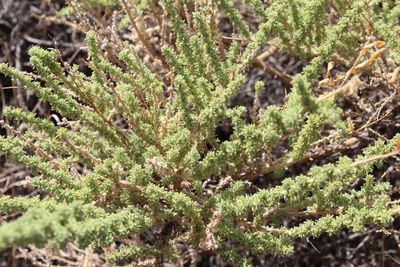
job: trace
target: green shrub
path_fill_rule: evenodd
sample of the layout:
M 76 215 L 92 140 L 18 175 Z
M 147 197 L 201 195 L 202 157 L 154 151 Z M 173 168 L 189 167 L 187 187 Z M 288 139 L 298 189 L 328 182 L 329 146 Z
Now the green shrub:
M 31 127 L 22 133 L 1 121 L 11 134 L 0 138 L 0 150 L 31 170 L 34 175 L 31 185 L 40 190 L 42 197 L 32 198 L 1 196 L 0 210 L 7 213 L 23 212 L 22 216 L 0 226 L 0 248 L 30 244 L 63 248 L 70 240 L 80 246 L 107 246 L 126 238 L 134 240 L 107 256 L 110 261 L 137 262 L 152 259 L 154 264 L 180 259 L 175 245 L 181 241 L 197 250 L 211 250 L 222 255 L 236 265 L 250 265 L 242 255 L 243 247 L 257 255 L 293 253 L 292 240 L 300 238 L 316 237 L 324 233 L 334 234 L 343 229 L 357 232 L 372 224 L 382 227 L 391 223 L 398 214 L 398 207 L 388 205 L 390 184 L 376 181 L 369 173 L 384 159 L 395 154 L 396 137 L 386 144 L 378 140 L 354 160 L 344 156 L 335 163 L 312 167 L 307 173 L 293 178 L 287 177 L 277 186 L 250 193 L 248 185 L 272 172 L 285 176 L 285 169 L 305 159 L 309 150 L 323 138 L 322 131 L 330 126 L 329 142 L 338 142 L 352 134 L 333 98 L 343 90 L 320 97 L 315 96 L 312 89 L 327 62 L 336 61 L 351 67 L 363 46 L 373 43 L 365 38 L 375 33 L 376 38 L 386 42 L 385 57 L 400 63 L 397 19 L 400 5 L 392 1 L 270 1 L 267 5 L 258 0 L 236 1 L 160 1 L 140 1 L 140 10 L 132 7 L 134 2 L 122 1 L 102 1 L 100 8 L 125 11 L 125 17 L 119 19 L 133 29 L 135 40 L 131 42 L 123 41 L 115 27 L 105 27 L 87 34 L 89 76 L 79 71 L 79 67 L 62 62 L 59 51 L 34 47 L 30 49 L 31 64 L 38 76 L 19 71 L 5 64 L 0 64 L 0 71 L 33 92 L 64 118 L 59 125 L 16 107 L 6 107 L 3 112 L 7 119 L 26 122 Z M 264 110 L 255 106 L 252 123 L 245 119 L 246 107 L 231 107 L 230 102 L 246 81 L 246 74 L 263 48 L 272 44 L 296 56 L 310 59 L 310 64 L 292 79 L 292 89 L 284 106 L 269 106 Z M 157 31 L 169 33 L 169 38 L 159 38 L 157 42 L 140 26 L 148 27 L 141 19 L 144 13 L 163 20 Z M 227 16 L 234 27 L 236 41 L 224 42 L 218 29 L 217 16 Z M 93 1 L 72 1 L 67 14 L 86 14 L 93 11 Z M 260 23 L 254 33 L 235 5 L 247 5 Z M 230 120 L 234 130 L 229 140 L 221 141 L 216 137 L 216 128 L 224 120 Z M 153 242 L 147 242 L 139 237 L 160 228 L 171 228 Z M 281 157 L 273 156 L 273 149 L 282 144 L 282 140 L 289 140 L 288 153 Z M 377 42 L 362 53 L 363 60 L 384 44 Z M 351 184 L 360 179 L 364 181 L 360 189 L 353 189 Z M 264 84 L 256 83 L 256 96 L 264 89 Z M 337 18 L 329 16 L 331 8 L 335 10 Z M 354 76 L 361 67 L 348 73 Z M 294 220 L 303 215 L 305 220 Z M 371 57 L 370 66 L 376 58 Z

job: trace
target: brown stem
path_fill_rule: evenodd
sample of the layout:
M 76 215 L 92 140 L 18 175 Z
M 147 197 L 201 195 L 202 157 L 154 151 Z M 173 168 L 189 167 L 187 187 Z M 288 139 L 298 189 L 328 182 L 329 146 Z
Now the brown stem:
M 272 76 L 276 76 L 285 86 L 290 87 L 291 87 L 291 84 L 292 78 L 288 75 L 279 71 L 273 67 L 269 65 L 257 58 L 255 58 L 254 61 L 255 65 L 261 69 L 265 72 Z
M 382 160 L 390 157 L 395 156 L 399 154 L 399 151 L 395 150 L 397 151 L 393 151 L 386 154 L 378 155 L 374 156 L 364 159 L 356 161 L 351 164 L 352 167 L 354 167 L 371 162 L 371 161 Z
M 150 36 L 148 36 L 147 32 L 142 28 L 144 27 L 140 27 L 136 24 L 135 19 L 130 9 L 126 0 L 121 0 L 122 3 L 125 11 L 126 12 L 137 35 L 140 40 L 148 52 L 152 55 L 160 60 L 164 66 L 168 66 L 164 58 L 159 52 L 155 50 L 154 46 L 150 43 Z

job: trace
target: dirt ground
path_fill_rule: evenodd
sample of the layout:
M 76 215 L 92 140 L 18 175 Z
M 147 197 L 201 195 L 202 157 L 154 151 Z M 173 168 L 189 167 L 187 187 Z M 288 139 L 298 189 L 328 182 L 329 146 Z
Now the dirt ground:
M 84 34 L 77 29 L 55 17 L 56 12 L 64 5 L 64 1 L 28 0 L 0 0 L 0 62 L 6 62 L 20 70 L 31 71 L 27 50 L 34 44 L 47 48 L 57 47 L 62 53 L 63 59 L 83 66 L 86 55 L 84 40 Z M 400 221 L 396 220 L 391 226 L 383 231 L 377 231 L 372 228 L 362 233 L 350 233 L 343 231 L 337 236 L 324 235 L 316 239 L 298 240 L 295 245 L 296 253 L 291 257 L 269 256 L 261 258 L 251 254 L 254 266 L 400 266 Z M 290 168 L 286 176 L 294 176 L 307 171 L 312 164 L 321 165 L 328 162 L 335 162 L 340 155 L 354 156 L 378 138 L 389 139 L 400 131 L 400 97 L 387 87 L 384 81 L 378 79 L 372 75 L 365 74 L 361 78 L 367 86 L 357 94 L 338 100 L 338 104 L 343 110 L 343 117 L 351 119 L 356 126 L 364 125 L 371 120 L 375 122 L 356 134 L 351 142 L 332 147 L 316 147 L 312 152 L 315 156 L 313 162 L 303 162 Z M 105 263 L 103 249 L 89 250 L 82 250 L 70 244 L 66 250 L 54 250 L 46 248 L 24 247 L 16 247 L 0 253 L 0 266 L 112 266 Z M 246 85 L 242 89 L 239 95 L 232 100 L 232 106 L 241 105 L 250 108 L 254 100 L 254 85 L 256 81 L 263 80 L 268 88 L 261 96 L 262 106 L 283 104 L 290 89 L 280 78 L 272 75 L 254 66 L 249 72 Z M 0 74 L 0 104 L 2 109 L 5 105 L 17 105 L 26 110 L 33 111 L 40 116 L 56 120 L 56 115 L 51 113 L 48 106 L 26 91 L 18 84 L 14 84 L 7 78 Z M 33 189 L 25 187 L 24 182 L 29 176 L 29 171 L 0 155 L 0 187 L 1 193 L 14 196 L 19 195 L 33 195 L 37 193 Z M 272 53 L 265 61 L 279 72 L 289 75 L 298 74 L 308 61 L 293 57 L 279 50 Z M 220 256 L 205 253 L 199 254 L 182 245 L 181 250 L 185 260 L 184 266 L 229 266 Z M 374 170 L 375 177 L 382 181 L 388 181 L 395 186 L 400 186 L 400 170 L 398 158 L 390 158 L 378 169 Z M 256 186 L 260 188 L 270 187 L 280 181 L 271 174 L 256 182 Z M 227 139 L 232 130 L 228 122 L 220 124 L 217 132 L 222 139 Z M 6 221 L 12 218 L 2 214 L 0 221 Z M 223 30 L 229 30 L 229 25 L 222 25 Z M 399 197 L 398 193 L 393 192 L 393 199 Z M 5 131 L 1 130 L 0 134 L 5 135 Z M 282 153 L 287 148 L 282 147 Z M 337 72 L 344 71 L 338 68 Z M 322 93 L 316 90 L 316 94 Z

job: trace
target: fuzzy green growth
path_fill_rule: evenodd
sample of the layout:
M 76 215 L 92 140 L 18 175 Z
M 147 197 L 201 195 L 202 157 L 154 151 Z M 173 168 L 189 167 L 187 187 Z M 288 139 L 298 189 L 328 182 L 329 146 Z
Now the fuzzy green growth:
M 236 1 L 248 6 L 260 23 L 254 34 L 234 2 L 220 0 L 210 5 L 200 1 L 166 1 L 160 5 L 155 1 L 141 1 L 148 7 L 142 11 L 166 18 L 161 27 L 174 42 L 157 44 L 161 51 L 154 62 L 143 57 L 143 52 L 155 47 L 151 40 L 141 39 L 134 42 L 117 42 L 112 49 L 107 49 L 107 43 L 95 32 L 88 32 L 87 39 L 91 76 L 81 73 L 78 67 L 60 63 L 60 52 L 35 47 L 30 50 L 31 64 L 41 79 L 0 63 L 0 71 L 33 92 L 63 117 L 63 122 L 58 125 L 16 107 L 7 107 L 3 113 L 8 120 L 27 123 L 29 130 L 21 133 L 2 122 L 12 135 L 0 138 L 0 150 L 21 164 L 29 167 L 35 176 L 31 184 L 46 194 L 43 199 L 0 196 L 0 211 L 8 213 L 23 212 L 22 217 L 0 225 L 0 249 L 31 243 L 40 246 L 65 247 L 70 240 L 83 248 L 90 246 L 108 246 L 118 240 L 133 239 L 108 255 L 109 261 L 138 263 L 150 259 L 156 265 L 166 261 L 176 262 L 180 256 L 176 244 L 182 242 L 198 250 L 212 250 L 238 266 L 250 266 L 249 262 L 241 253 L 243 246 L 256 255 L 294 253 L 293 239 L 315 237 L 325 233 L 334 234 L 343 229 L 362 232 L 367 224 L 388 225 L 398 213 L 388 206 L 390 184 L 374 181 L 370 173 L 381 161 L 367 159 L 393 151 L 396 137 L 387 144 L 379 140 L 355 160 L 342 156 L 336 163 L 313 167 L 305 173 L 294 178 L 284 178 L 278 186 L 249 193 L 248 184 L 273 172 L 281 172 L 298 162 L 302 162 L 322 136 L 324 127 L 330 127 L 331 133 L 339 139 L 349 133 L 340 111 L 332 100 L 317 98 L 313 92 L 313 84 L 320 75 L 324 63 L 336 57 L 356 59 L 358 46 L 367 30 L 364 25 L 375 27 L 379 36 L 390 45 L 390 55 L 398 58 L 397 23 L 399 7 L 389 8 L 391 0 L 381 9 L 378 4 L 361 1 L 274 1 L 267 7 L 259 0 Z M 280 107 L 273 105 L 261 110 L 259 98 L 265 86 L 261 81 L 256 84 L 252 122 L 246 121 L 246 107 L 230 107 L 231 100 L 245 83 L 247 72 L 262 48 L 271 43 L 295 55 L 311 59 L 310 64 L 292 78 L 292 87 L 284 105 Z M 215 25 L 215 15 L 226 16 L 239 34 L 233 42 L 223 43 Z M 233 133 L 225 140 L 219 140 L 215 133 L 218 126 L 225 121 L 231 122 Z M 102 1 L 100 5 L 124 11 L 124 1 Z M 339 20 L 333 23 L 325 12 L 332 4 L 337 9 Z M 153 233 L 162 228 L 164 233 L 153 243 L 142 237 Z M 286 155 L 277 156 L 274 150 L 288 140 Z M 360 189 L 355 189 L 350 185 L 361 178 L 365 180 Z M 372 21 L 364 21 L 372 11 Z M 302 216 L 315 219 L 294 220 Z M 82 5 L 84 11 L 91 7 Z

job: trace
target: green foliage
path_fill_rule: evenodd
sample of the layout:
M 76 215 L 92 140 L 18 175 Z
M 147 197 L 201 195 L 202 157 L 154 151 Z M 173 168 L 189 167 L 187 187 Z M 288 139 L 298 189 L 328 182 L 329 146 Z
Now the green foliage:
M 6 107 L 2 114 L 9 120 L 26 122 L 31 128 L 22 134 L 3 123 L 11 134 L 0 138 L 0 150 L 31 170 L 35 177 L 31 183 L 45 194 L 43 199 L 0 196 L 0 211 L 8 213 L 23 212 L 22 216 L 0 226 L 0 249 L 32 243 L 38 246 L 64 247 L 70 240 L 81 247 L 109 246 L 116 241 L 131 237 L 136 240 L 107 255 L 110 261 L 137 262 L 153 258 L 155 264 L 163 260 L 177 261 L 179 257 L 175 244 L 183 241 L 196 249 L 216 251 L 238 266 L 250 266 L 249 261 L 240 254 L 243 246 L 255 254 L 290 254 L 294 252 L 292 241 L 298 238 L 316 237 L 324 233 L 334 234 L 343 229 L 362 231 L 369 224 L 384 226 L 390 224 L 397 212 L 388 206 L 390 185 L 374 180 L 370 173 L 381 161 L 373 156 L 386 154 L 394 150 L 396 137 L 387 144 L 379 140 L 355 160 L 342 156 L 336 163 L 313 167 L 305 174 L 283 179 L 280 185 L 249 194 L 245 183 L 285 169 L 305 159 L 310 150 L 323 134 L 324 127 L 330 127 L 332 135 L 339 139 L 349 134 L 340 110 L 331 99 L 315 97 L 312 88 L 326 61 L 344 58 L 352 62 L 360 49 L 358 43 L 375 29 L 379 37 L 388 43 L 391 56 L 398 60 L 399 48 L 397 19 L 400 7 L 390 1 L 381 5 L 372 1 L 271 1 L 267 8 L 260 0 L 234 1 L 166 1 L 139 1 L 146 8 L 135 10 L 134 15 L 144 12 L 165 17 L 172 42 L 162 42 L 159 54 L 148 39 L 139 39 L 132 43 L 119 41 L 115 32 L 110 32 L 112 49 L 108 49 L 101 31 L 87 33 L 89 75 L 80 72 L 78 67 L 62 63 L 59 51 L 32 47 L 29 52 L 32 66 L 39 77 L 18 70 L 5 64 L 0 64 L 0 71 L 33 92 L 63 117 L 63 123 L 58 125 L 16 107 Z M 291 91 L 284 106 L 279 107 L 272 105 L 263 110 L 255 106 L 252 123 L 245 120 L 246 107 L 230 107 L 231 100 L 245 83 L 247 72 L 262 49 L 270 43 L 297 56 L 310 59 L 310 64 L 293 77 Z M 94 7 L 126 10 L 123 1 L 71 1 L 71 6 L 63 14 L 93 11 Z M 229 18 L 237 33 L 237 40 L 221 46 L 221 35 L 215 26 L 215 16 L 223 14 Z M 254 34 L 240 13 L 237 4 L 250 6 L 260 23 Z M 234 131 L 227 140 L 219 140 L 215 133 L 219 123 L 229 120 Z M 140 235 L 151 232 L 160 227 L 171 228 L 156 242 L 140 241 Z M 275 157 L 273 151 L 287 139 L 290 145 L 286 155 Z M 338 21 L 332 21 L 326 11 L 331 5 L 337 9 Z M 256 106 L 264 84 L 259 82 L 255 86 Z M 360 179 L 365 179 L 361 188 L 356 190 L 350 185 Z M 144 59 L 143 51 L 155 57 L 154 64 Z M 216 182 L 216 187 L 206 188 L 209 181 Z M 302 215 L 315 219 L 295 220 Z M 284 223 L 292 218 L 293 224 Z M 126 1 L 132 5 L 138 1 Z

